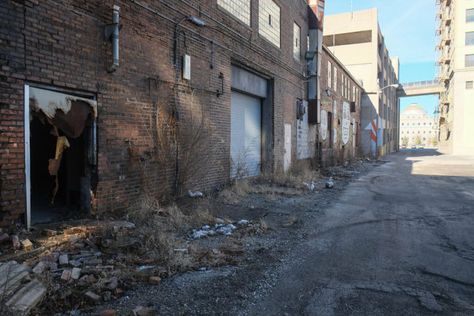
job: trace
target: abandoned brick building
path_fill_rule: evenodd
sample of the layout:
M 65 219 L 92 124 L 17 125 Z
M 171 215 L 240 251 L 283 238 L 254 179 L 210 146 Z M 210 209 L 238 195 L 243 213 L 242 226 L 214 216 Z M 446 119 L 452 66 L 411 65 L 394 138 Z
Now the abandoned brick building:
M 326 46 L 323 46 L 323 52 L 321 60 L 321 69 L 320 86 L 322 91 L 320 97 L 321 109 L 320 114 L 321 118 L 320 133 L 319 137 L 321 144 L 321 162 L 326 165 L 337 164 L 343 163 L 356 157 L 360 154 L 359 150 L 361 137 L 361 103 L 363 87 L 331 52 Z
M 3 227 L 24 219 L 27 225 L 87 213 L 127 210 L 142 196 L 165 197 L 191 190 L 207 190 L 228 183 L 232 178 L 288 170 L 293 163 L 317 157 L 321 148 L 318 138 L 319 96 L 317 61 L 323 54 L 320 42 L 324 1 L 246 0 L 125 0 L 119 1 L 73 0 L 6 0 L 0 2 L 0 164 L 1 176 L 0 222 Z

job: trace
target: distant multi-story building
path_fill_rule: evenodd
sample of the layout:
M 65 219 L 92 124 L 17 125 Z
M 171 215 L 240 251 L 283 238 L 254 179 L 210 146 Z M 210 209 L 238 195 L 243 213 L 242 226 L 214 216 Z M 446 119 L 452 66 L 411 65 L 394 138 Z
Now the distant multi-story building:
M 434 147 L 437 145 L 438 131 L 437 124 L 434 117 L 429 115 L 421 105 L 417 104 L 411 104 L 401 112 L 400 119 L 400 143 L 402 147 L 423 146 Z
M 377 8 L 368 10 L 325 16 L 324 29 L 324 43 L 330 50 L 361 83 L 365 92 L 362 99 L 362 110 L 361 114 L 362 126 L 362 134 L 361 147 L 364 154 L 383 155 L 398 150 L 399 144 L 399 104 L 396 92 L 396 85 L 399 79 L 399 58 L 390 58 L 378 21 Z
M 438 10 L 436 17 L 439 22 L 437 33 L 439 40 L 437 48 L 439 52 L 439 79 L 445 89 L 440 96 L 439 112 L 440 116 L 439 122 L 440 128 L 440 150 L 447 153 L 458 154 L 467 154 L 474 155 L 474 1 L 470 0 L 461 1 L 443 0 L 437 0 Z

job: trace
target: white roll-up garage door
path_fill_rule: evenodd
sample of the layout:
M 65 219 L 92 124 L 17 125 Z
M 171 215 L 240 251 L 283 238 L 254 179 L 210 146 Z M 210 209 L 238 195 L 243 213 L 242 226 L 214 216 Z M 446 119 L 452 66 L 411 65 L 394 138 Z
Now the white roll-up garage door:
M 232 92 L 231 105 L 231 176 L 232 178 L 240 177 L 259 176 L 261 168 L 261 135 L 262 131 L 261 120 L 261 99 L 237 92 Z

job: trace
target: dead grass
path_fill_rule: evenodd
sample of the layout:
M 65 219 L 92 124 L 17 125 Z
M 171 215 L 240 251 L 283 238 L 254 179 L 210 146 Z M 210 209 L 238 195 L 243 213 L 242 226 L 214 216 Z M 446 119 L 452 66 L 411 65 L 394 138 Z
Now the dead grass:
M 177 205 L 171 205 L 163 208 L 156 200 L 148 198 L 143 198 L 137 206 L 134 211 L 128 214 L 130 220 L 135 223 L 137 228 L 135 233 L 141 238 L 141 243 L 139 251 L 147 258 L 155 261 L 166 266 L 171 272 L 185 271 L 193 268 L 200 264 L 199 260 L 200 254 L 203 250 L 198 247 L 187 240 L 187 233 L 194 228 L 209 224 L 215 224 L 216 218 L 206 209 L 198 209 L 186 214 Z
M 321 179 L 322 177 L 318 170 L 313 170 L 309 167 L 302 166 L 292 168 L 291 170 L 285 173 L 276 173 L 263 175 L 257 178 L 237 180 L 233 184 L 222 191 L 219 196 L 226 204 L 238 204 L 242 199 L 250 194 L 263 194 L 268 199 L 273 201 L 282 196 L 293 196 L 300 195 L 308 191 L 307 184 Z
M 221 197 L 225 203 L 230 204 L 236 204 L 240 202 L 242 198 L 255 191 L 255 187 L 253 183 L 252 183 L 250 179 L 239 180 L 235 181 L 232 185 L 224 189 L 219 195 L 220 199 Z
M 321 174 L 316 170 L 312 169 L 308 166 L 301 165 L 292 167 L 289 171 L 285 173 L 281 172 L 262 176 L 261 180 L 266 181 L 273 185 L 287 188 L 291 188 L 299 190 L 303 190 L 306 189 L 306 185 L 303 183 L 310 183 L 311 181 L 315 181 L 321 178 Z

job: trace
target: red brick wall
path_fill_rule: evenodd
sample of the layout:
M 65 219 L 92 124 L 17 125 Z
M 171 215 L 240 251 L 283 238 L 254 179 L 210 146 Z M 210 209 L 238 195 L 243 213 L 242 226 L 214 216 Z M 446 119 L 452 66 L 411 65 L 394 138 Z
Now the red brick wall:
M 347 71 L 343 67 L 340 62 L 336 59 L 323 48 L 321 64 L 321 78 L 320 82 L 322 94 L 321 101 L 321 110 L 333 113 L 333 121 L 332 126 L 337 129 L 336 143 L 331 146 L 330 141 L 329 132 L 326 140 L 322 142 L 321 147 L 322 155 L 321 160 L 323 165 L 329 165 L 340 164 L 351 160 L 359 154 L 359 150 L 361 123 L 360 117 L 361 105 L 360 101 L 362 89 L 358 83 L 350 77 Z M 351 121 L 349 142 L 344 146 L 341 139 L 342 129 L 342 111 L 344 101 L 349 102 L 356 100 L 356 112 L 351 113 Z M 337 88 L 334 87 L 330 88 L 328 82 L 328 72 L 329 60 L 332 65 L 332 75 L 334 79 L 335 70 L 333 69 L 337 68 Z M 348 78 L 350 88 L 349 95 L 343 97 L 342 78 L 343 75 Z M 356 125 L 359 133 L 356 133 L 356 147 L 354 151 L 352 119 L 355 119 Z M 360 94 L 357 98 L 353 95 L 352 88 L 355 84 Z M 333 110 L 334 101 L 336 101 L 336 114 Z M 328 89 L 330 96 L 326 92 Z
M 179 127 L 183 129 L 195 122 L 205 121 L 208 133 L 206 139 L 210 149 L 207 157 L 201 161 L 188 185 L 194 189 L 209 189 L 228 182 L 230 161 L 230 111 L 231 63 L 243 64 L 272 79 L 274 83 L 273 170 L 282 169 L 284 144 L 284 123 L 291 123 L 295 127 L 295 99 L 305 97 L 303 77 L 304 59 L 299 63 L 293 59 L 292 49 L 294 20 L 302 27 L 302 48 L 306 48 L 307 12 L 305 1 L 274 0 L 281 6 L 281 49 L 276 48 L 258 35 L 258 1 L 254 1 L 251 27 L 242 24 L 226 12 L 218 8 L 216 0 L 192 0 L 136 1 L 151 10 L 130 1 L 121 1 L 120 66 L 114 74 L 107 73 L 106 68 L 111 62 L 111 43 L 103 41 L 103 26 L 111 21 L 113 0 L 67 0 L 21 1 L 5 0 L 0 3 L 0 142 L 1 188 L 0 221 L 3 226 L 9 225 L 24 213 L 23 89 L 25 84 L 38 84 L 91 93 L 98 97 L 98 184 L 96 193 L 98 212 L 115 211 L 129 208 L 143 192 L 155 196 L 171 192 L 175 182 L 175 161 L 162 162 L 161 157 L 171 154 L 157 145 L 156 120 L 162 118 L 176 106 L 180 114 Z M 183 18 L 183 14 L 200 16 L 208 25 L 203 29 L 186 22 L 181 25 L 187 36 L 187 51 L 192 57 L 192 78 L 190 82 L 180 81 L 176 86 L 173 64 L 173 40 L 174 22 Z M 218 75 L 224 73 L 224 95 L 217 97 L 216 91 L 222 87 Z M 214 66 L 211 70 L 211 40 L 214 41 Z M 180 53 L 184 51 L 183 39 L 181 35 Z

